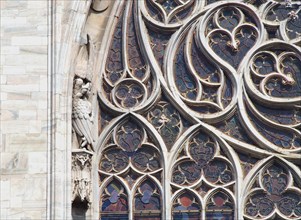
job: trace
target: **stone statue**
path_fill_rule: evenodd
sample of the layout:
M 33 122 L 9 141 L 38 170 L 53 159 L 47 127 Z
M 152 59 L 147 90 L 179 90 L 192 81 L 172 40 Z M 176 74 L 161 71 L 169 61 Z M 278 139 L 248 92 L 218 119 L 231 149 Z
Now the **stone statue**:
M 89 97 L 91 93 L 92 84 L 91 82 L 92 76 L 90 68 L 89 59 L 89 54 L 88 52 L 89 42 L 81 47 L 78 55 L 76 64 L 74 81 L 73 90 L 73 95 L 72 118 L 72 125 L 74 130 L 76 134 L 80 140 L 80 147 L 89 150 L 93 150 L 92 142 L 94 142 L 92 132 L 93 116 L 91 102 L 89 101 Z

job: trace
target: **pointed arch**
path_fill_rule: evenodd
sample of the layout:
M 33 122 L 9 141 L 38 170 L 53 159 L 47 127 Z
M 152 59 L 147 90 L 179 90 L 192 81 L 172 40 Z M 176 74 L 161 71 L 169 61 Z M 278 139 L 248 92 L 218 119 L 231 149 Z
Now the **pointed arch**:
M 104 38 L 99 58 L 98 95 L 100 108 L 108 110 L 114 117 L 100 133 L 93 158 L 94 200 L 98 207 L 99 198 L 110 195 L 101 189 L 115 179 L 119 181 L 127 192 L 128 212 L 128 219 L 146 217 L 139 213 L 144 205 L 148 206 L 151 197 L 155 192 L 156 203 L 161 205 L 160 210 L 147 206 L 148 210 L 159 213 L 155 218 L 171 219 L 175 208 L 171 205 L 177 200 L 181 201 L 175 206 L 181 209 L 189 209 L 192 199 L 198 200 L 200 214 L 203 218 L 213 212 L 220 214 L 215 207 L 223 207 L 229 203 L 233 204 L 231 218 L 243 219 L 244 205 L 241 201 L 257 190 L 250 185 L 254 178 L 263 174 L 267 170 L 262 167 L 262 171 L 256 171 L 270 159 L 259 161 L 248 175 L 242 172 L 241 161 L 235 151 L 262 155 L 257 158 L 263 158 L 267 155 L 274 155 L 271 151 L 261 149 L 266 144 L 248 143 L 248 138 L 240 140 L 236 138 L 236 134 L 259 137 L 253 139 L 262 141 L 258 134 L 247 128 L 250 123 L 246 123 L 239 127 L 243 131 L 231 132 L 217 128 L 217 123 L 228 120 L 230 126 L 226 129 L 237 129 L 237 123 L 230 119 L 242 112 L 243 93 L 247 88 L 244 80 L 247 63 L 255 52 L 255 48 L 260 48 L 266 33 L 262 22 L 255 11 L 255 6 L 241 2 L 227 2 L 208 4 L 215 1 L 196 1 L 192 0 L 182 1 L 164 1 L 146 0 L 138 1 L 122 0 L 115 4 L 114 11 Z M 170 146 L 166 147 L 165 136 L 156 130 L 173 117 L 157 114 L 158 127 L 154 126 L 148 121 L 147 114 L 152 110 L 152 106 L 163 101 L 169 102 L 192 123 L 186 126 L 187 130 L 177 134 Z M 194 93 L 183 97 L 176 81 L 182 81 L 185 86 L 184 93 L 192 87 Z M 298 153 L 279 151 L 280 158 L 298 159 Z M 294 177 L 299 169 L 286 162 L 293 169 L 288 171 Z M 265 188 L 259 184 L 258 196 L 265 193 Z M 295 186 L 290 186 L 288 193 L 299 192 Z M 204 70 L 201 66 L 209 65 L 217 67 Z M 275 211 L 272 215 L 284 216 L 283 212 Z M 226 18 L 233 19 L 233 24 L 228 23 Z M 249 186 L 249 193 L 245 191 L 244 186 Z M 218 109 L 214 113 L 209 105 Z M 103 212 L 97 207 L 95 212 Z M 296 50 L 295 45 L 288 49 Z M 155 46 L 155 40 L 161 41 Z M 182 120 L 178 117 L 177 122 Z
M 134 193 L 133 197 L 134 219 L 145 219 L 149 218 L 158 220 L 162 219 L 162 202 L 163 204 L 162 188 L 158 185 L 158 181 L 152 177 L 150 176 L 145 176 L 140 180 L 134 189 L 133 193 Z
M 210 193 L 222 188 L 228 188 L 229 192 L 225 191 L 230 195 L 231 201 L 233 201 L 233 208 L 231 216 L 239 218 L 243 215 L 235 204 L 236 198 L 240 195 L 239 190 L 239 186 L 242 182 L 242 170 L 237 156 L 228 144 L 211 131 L 201 124 L 199 124 L 189 128 L 176 143 L 173 151 L 168 162 L 168 178 L 170 181 L 171 188 L 179 189 L 183 188 L 192 189 L 199 193 L 203 193 L 201 189 L 205 188 L 210 191 L 205 192 L 204 198 L 200 200 L 206 201 Z M 235 200 L 233 197 L 235 190 Z M 233 193 L 229 193 L 232 189 Z M 205 215 L 203 212 L 203 218 Z
M 162 188 L 164 184 L 162 179 L 165 175 L 165 161 L 163 155 L 167 153 L 167 150 L 163 140 L 160 137 L 157 132 L 149 122 L 144 118 L 135 113 L 129 112 L 118 117 L 107 125 L 99 137 L 96 148 L 96 159 L 94 163 L 99 169 L 93 174 L 98 177 L 98 181 L 100 185 L 100 189 L 104 188 L 111 179 L 116 179 L 123 184 L 124 188 L 127 189 L 128 215 L 128 219 L 136 218 L 135 215 L 140 216 L 135 208 L 137 201 L 142 198 L 145 193 L 150 193 L 142 190 L 144 182 L 151 181 L 155 185 L 157 195 L 152 199 L 161 198 L 157 201 L 161 206 L 165 200 L 164 192 Z M 151 210 L 150 204 L 146 203 L 148 208 L 159 218 L 162 214 L 162 210 Z M 99 189 L 101 199 L 104 195 L 105 191 Z M 100 206 L 100 213 L 103 211 Z
M 271 216 L 278 216 L 282 218 L 299 219 L 301 218 L 301 186 L 300 169 L 291 163 L 280 157 L 272 156 L 263 161 L 255 167 L 253 169 L 246 178 L 246 187 L 243 194 L 244 204 L 244 215 L 249 219 L 268 219 L 273 217 Z
M 183 189 L 185 190 L 180 190 L 172 196 L 172 215 L 173 219 L 177 220 L 181 219 L 186 218 L 194 220 L 200 219 L 202 210 L 202 203 L 199 197 L 196 193 L 189 189 Z
M 103 219 L 128 219 L 129 208 L 128 197 L 128 191 L 126 190 L 124 185 L 116 178 L 112 178 L 104 184 L 101 195 L 100 202 L 100 218 Z
M 229 191 L 230 190 L 220 189 L 216 189 L 210 193 L 206 199 L 205 216 L 206 220 L 213 220 L 222 217 L 231 220 L 237 219 L 237 213 L 235 216 L 235 211 L 236 207 L 235 200 L 233 196 Z

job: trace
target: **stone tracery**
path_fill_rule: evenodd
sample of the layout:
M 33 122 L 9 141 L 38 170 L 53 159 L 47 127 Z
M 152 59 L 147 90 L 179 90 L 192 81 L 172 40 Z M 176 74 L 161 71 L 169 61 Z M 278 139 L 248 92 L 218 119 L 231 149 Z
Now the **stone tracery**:
M 112 32 L 108 31 L 107 45 L 103 45 L 105 53 L 99 75 L 100 83 L 98 94 L 100 107 L 112 113 L 112 120 L 100 133 L 100 138 L 95 150 L 99 154 L 98 169 L 100 188 L 100 206 L 99 210 L 101 219 L 120 218 L 140 219 L 150 217 L 154 219 L 214 219 L 220 217 L 231 219 L 267 219 L 278 215 L 282 217 L 300 218 L 301 194 L 293 182 L 295 173 L 276 164 L 257 169 L 267 155 L 276 155 L 284 160 L 296 162 L 300 158 L 301 140 L 300 126 L 301 118 L 299 113 L 301 99 L 300 2 L 256 1 L 253 6 L 247 1 L 234 1 L 230 2 L 185 0 L 144 0 L 142 1 L 122 1 L 117 4 L 116 18 L 111 20 Z M 247 185 L 257 178 L 257 182 L 242 195 L 242 182 L 248 179 Z M 239 159 L 241 155 L 250 155 L 251 165 Z M 247 178 L 258 169 L 251 179 Z M 185 126 L 185 120 L 189 121 L 190 125 Z M 293 204 L 288 208 L 284 205 L 288 203 Z

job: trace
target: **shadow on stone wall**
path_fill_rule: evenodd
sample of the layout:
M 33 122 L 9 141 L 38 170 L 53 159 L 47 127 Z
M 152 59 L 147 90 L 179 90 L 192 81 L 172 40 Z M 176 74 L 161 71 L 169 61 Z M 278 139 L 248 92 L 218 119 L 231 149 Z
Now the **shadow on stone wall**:
M 82 201 L 79 199 L 75 199 L 72 204 L 72 219 L 75 220 L 86 220 L 86 213 L 88 209 L 89 208 L 88 203 L 86 200 Z

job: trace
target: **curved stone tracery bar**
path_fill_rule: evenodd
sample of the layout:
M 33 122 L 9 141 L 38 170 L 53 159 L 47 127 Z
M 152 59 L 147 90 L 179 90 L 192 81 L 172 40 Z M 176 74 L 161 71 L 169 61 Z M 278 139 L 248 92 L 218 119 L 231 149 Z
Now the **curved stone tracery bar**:
M 102 128 L 95 149 L 98 164 L 97 171 L 99 198 L 95 199 L 100 207 L 96 208 L 101 219 L 108 219 L 116 214 L 121 218 L 139 219 L 148 215 L 154 219 L 212 219 L 223 216 L 229 219 L 251 219 L 286 218 L 299 219 L 301 215 L 300 178 L 295 176 L 301 172 L 297 165 L 301 150 L 301 97 L 300 2 L 252 1 L 147 0 L 139 1 L 122 1 L 116 4 L 115 18 L 108 24 L 111 28 L 103 42 L 104 58 L 98 73 L 98 104 L 102 112 L 106 112 L 111 120 Z M 289 207 L 285 206 L 288 202 L 293 204 Z

